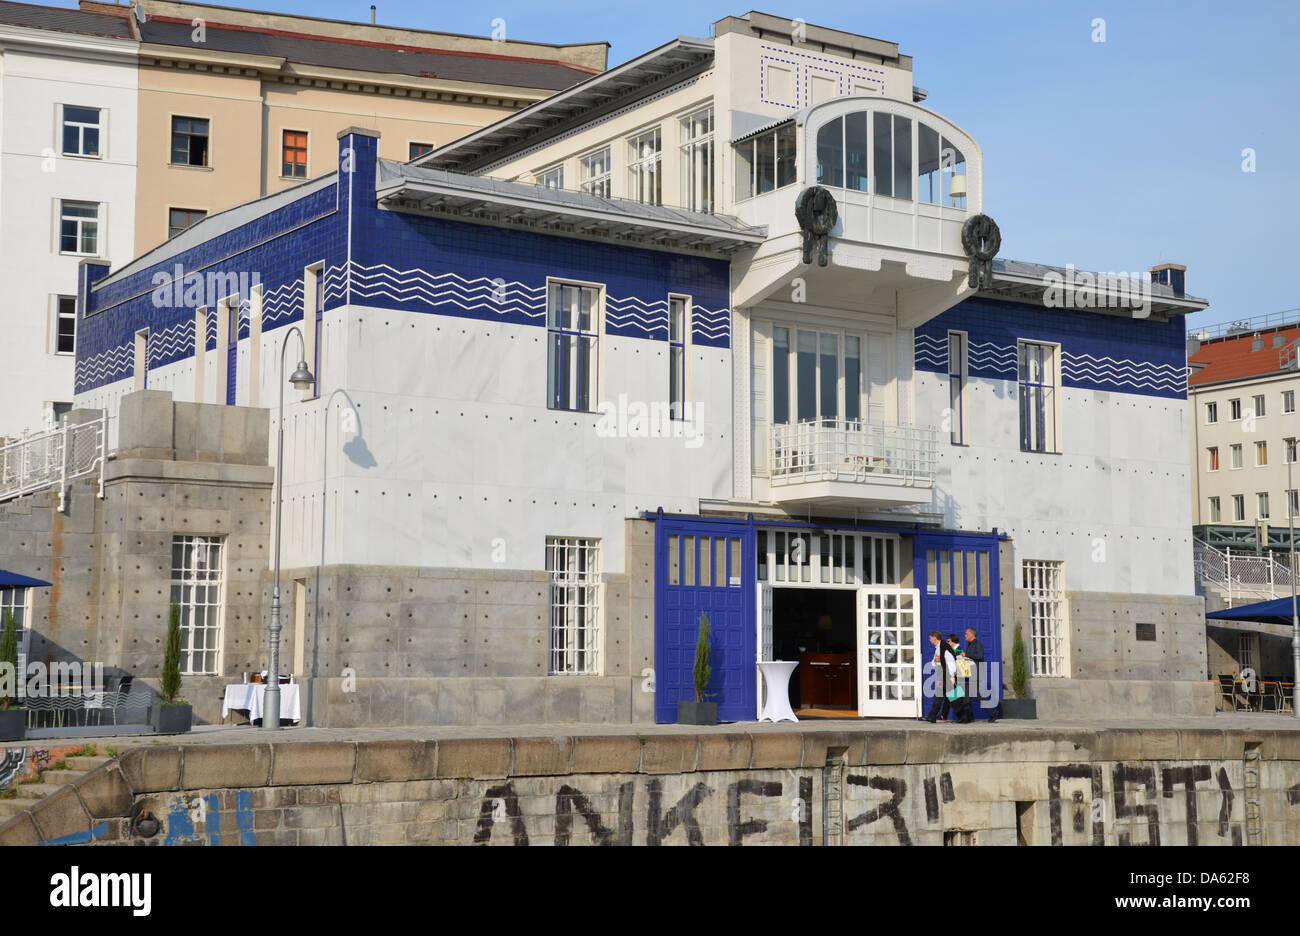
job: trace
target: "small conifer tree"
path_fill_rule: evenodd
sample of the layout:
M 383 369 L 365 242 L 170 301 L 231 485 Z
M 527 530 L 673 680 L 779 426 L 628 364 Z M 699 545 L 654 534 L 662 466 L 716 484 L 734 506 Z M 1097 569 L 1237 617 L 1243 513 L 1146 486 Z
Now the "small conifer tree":
M 709 664 L 710 650 L 710 641 L 709 636 L 710 630 L 708 618 L 706 613 L 701 613 L 700 617 L 698 637 L 693 672 L 694 685 L 699 703 L 704 701 L 704 693 L 711 675 L 711 668 Z
M 180 659 L 181 649 L 180 606 L 173 603 L 170 610 L 168 630 L 160 683 L 162 695 L 166 703 L 176 703 L 181 689 Z

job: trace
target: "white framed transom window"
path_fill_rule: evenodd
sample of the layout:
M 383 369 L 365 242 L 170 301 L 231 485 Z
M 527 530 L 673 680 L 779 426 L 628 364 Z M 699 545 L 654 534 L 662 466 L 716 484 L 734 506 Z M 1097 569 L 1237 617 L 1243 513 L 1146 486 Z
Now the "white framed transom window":
M 644 204 L 662 205 L 661 130 L 657 127 L 628 139 L 628 198 Z
M 611 168 L 609 147 L 605 147 L 597 151 L 580 157 L 578 161 L 579 173 L 579 183 L 581 191 L 598 197 L 607 198 L 611 197 Z
M 181 643 L 180 670 L 184 675 L 220 675 L 224 586 L 224 537 L 178 535 L 173 537 L 171 584 L 171 602 L 180 607 Z
M 549 674 L 554 675 L 602 675 L 601 624 L 600 541 L 594 538 L 547 537 L 545 548 L 545 565 L 550 585 L 550 651 Z
M 1024 587 L 1028 593 L 1031 641 L 1030 652 L 1030 671 L 1032 676 L 1053 677 L 1068 676 L 1068 629 L 1065 599 L 1063 561 L 1024 560 L 1022 568 Z

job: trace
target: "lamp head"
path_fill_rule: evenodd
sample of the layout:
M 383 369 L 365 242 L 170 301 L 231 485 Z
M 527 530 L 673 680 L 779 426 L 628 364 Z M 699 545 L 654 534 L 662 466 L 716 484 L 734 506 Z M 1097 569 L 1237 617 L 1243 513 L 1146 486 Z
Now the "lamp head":
M 308 367 L 305 361 L 300 361 L 295 370 L 289 377 L 289 381 L 296 389 L 303 390 L 310 389 L 315 382 L 315 379 Z

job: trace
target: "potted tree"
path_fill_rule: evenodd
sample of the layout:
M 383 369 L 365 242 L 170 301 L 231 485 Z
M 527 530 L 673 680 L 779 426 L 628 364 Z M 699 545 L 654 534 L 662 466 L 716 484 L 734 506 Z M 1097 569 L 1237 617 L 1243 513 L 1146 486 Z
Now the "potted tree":
M 705 692 L 711 673 L 709 661 L 711 648 L 710 643 L 708 618 L 706 613 L 701 613 L 693 672 L 693 682 L 697 698 L 695 702 L 678 701 L 678 723 L 693 725 L 717 725 L 717 702 L 705 702 Z
M 17 634 L 16 626 L 11 612 L 5 611 L 3 618 L 3 630 L 0 634 L 0 741 L 22 741 L 25 737 L 25 714 L 18 702 L 18 681 L 23 675 L 18 673 Z
M 150 724 L 156 734 L 175 734 L 188 732 L 192 725 L 192 707 L 185 701 L 178 698 L 182 682 L 179 668 L 181 647 L 180 610 L 179 605 L 173 604 L 170 610 L 166 644 L 160 681 L 161 699 L 150 707 Z
M 1025 645 L 1023 639 L 1021 627 L 1017 624 L 1014 631 L 1012 654 L 1012 674 L 1011 687 L 1015 695 L 1015 699 L 1002 699 L 1003 715 L 1009 718 L 1036 719 L 1036 701 L 1029 697 L 1028 676 Z

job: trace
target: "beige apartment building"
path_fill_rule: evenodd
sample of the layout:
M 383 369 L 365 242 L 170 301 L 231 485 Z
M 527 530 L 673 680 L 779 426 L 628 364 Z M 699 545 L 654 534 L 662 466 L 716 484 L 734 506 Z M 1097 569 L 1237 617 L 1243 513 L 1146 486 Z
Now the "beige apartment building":
M 408 161 L 604 70 L 608 43 L 557 45 L 466 36 L 166 0 L 137 0 L 133 7 L 82 0 L 84 11 L 115 12 L 127 17 L 139 42 L 138 179 L 135 230 L 136 253 L 152 248 L 207 215 L 286 188 L 334 168 L 337 131 L 350 125 L 380 131 L 382 158 Z
M 1296 486 L 1300 484 L 1300 465 L 1291 464 L 1292 480 L 1288 486 L 1288 462 L 1295 457 L 1293 442 L 1300 433 L 1300 353 L 1300 309 L 1289 312 L 1195 331 L 1189 337 L 1189 388 L 1195 470 L 1193 522 L 1202 538 L 1214 546 L 1254 546 L 1264 542 L 1281 562 L 1285 560 L 1279 551 L 1288 548 L 1288 519 L 1300 520 Z

